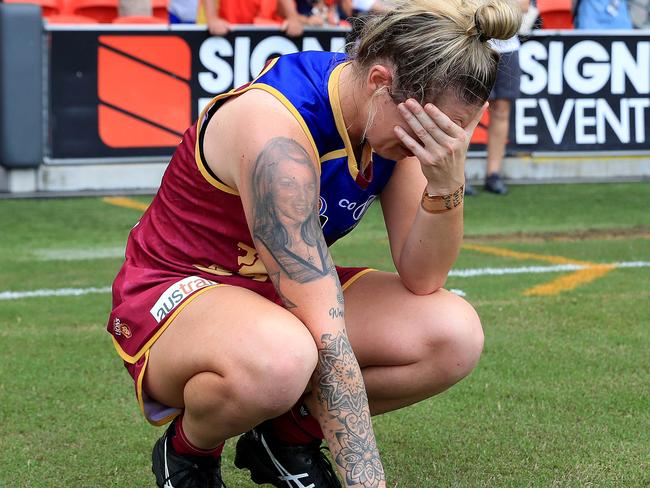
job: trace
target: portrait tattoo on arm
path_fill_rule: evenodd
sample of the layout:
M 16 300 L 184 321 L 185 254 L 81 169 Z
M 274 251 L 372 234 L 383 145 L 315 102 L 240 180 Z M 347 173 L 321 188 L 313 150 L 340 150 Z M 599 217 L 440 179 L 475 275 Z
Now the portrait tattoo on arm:
M 319 362 L 315 372 L 315 379 L 317 387 L 317 400 L 346 430 L 335 434 L 337 445 L 332 450 L 336 463 L 345 471 L 347 484 L 365 487 L 377 487 L 386 479 L 378 452 L 370 418 L 368 401 L 359 365 L 346 334 L 342 331 L 335 335 L 325 334 L 321 337 L 322 347 L 319 352 Z
M 252 187 L 254 198 L 253 236 L 265 246 L 283 271 L 290 279 L 300 283 L 310 282 L 327 276 L 334 267 L 328 252 L 319 223 L 318 214 L 318 178 L 312 162 L 306 150 L 294 140 L 283 137 L 277 137 L 270 140 L 261 151 L 254 164 L 252 180 Z M 273 282 L 278 286 L 279 279 Z

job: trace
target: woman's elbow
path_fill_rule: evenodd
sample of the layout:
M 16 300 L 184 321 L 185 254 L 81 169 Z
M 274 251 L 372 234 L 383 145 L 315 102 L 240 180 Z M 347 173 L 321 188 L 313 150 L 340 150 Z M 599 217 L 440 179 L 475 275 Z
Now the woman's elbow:
M 447 274 L 441 275 L 434 275 L 415 277 L 410 277 L 400 274 L 401 281 L 406 288 L 412 293 L 420 296 L 429 295 L 444 287 L 447 278 Z

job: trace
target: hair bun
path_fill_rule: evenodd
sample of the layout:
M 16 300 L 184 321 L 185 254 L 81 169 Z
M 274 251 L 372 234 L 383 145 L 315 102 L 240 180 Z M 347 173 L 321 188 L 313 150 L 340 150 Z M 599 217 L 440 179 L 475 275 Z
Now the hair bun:
M 511 0 L 488 0 L 478 7 L 474 15 L 474 27 L 481 42 L 485 42 L 490 39 L 499 39 L 504 40 L 513 37 L 519 30 L 522 20 L 522 12 L 520 6 Z

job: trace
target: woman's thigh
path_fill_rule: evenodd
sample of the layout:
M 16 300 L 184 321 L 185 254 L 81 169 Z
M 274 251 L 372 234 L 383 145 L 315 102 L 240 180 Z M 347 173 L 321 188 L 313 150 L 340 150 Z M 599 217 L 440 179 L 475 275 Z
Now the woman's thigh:
M 174 407 L 184 407 L 184 389 L 189 380 L 200 373 L 214 373 L 238 391 L 236 396 L 264 396 L 266 388 L 277 387 L 278 382 L 282 382 L 288 391 L 295 389 L 298 393 L 305 388 L 315 366 L 317 357 L 315 343 L 304 324 L 292 314 L 283 308 L 247 289 L 231 286 L 224 286 L 211 289 L 189 303 L 178 315 L 151 347 L 143 386 L 148 394 L 159 402 Z
M 361 366 L 396 366 L 417 363 L 439 351 L 438 357 L 452 361 L 454 357 L 478 358 L 483 345 L 483 335 L 479 318 L 471 305 L 458 296 L 443 289 L 429 295 L 415 295 L 406 288 L 395 273 L 373 272 L 361 277 L 345 290 L 345 312 L 346 326 L 351 343 Z

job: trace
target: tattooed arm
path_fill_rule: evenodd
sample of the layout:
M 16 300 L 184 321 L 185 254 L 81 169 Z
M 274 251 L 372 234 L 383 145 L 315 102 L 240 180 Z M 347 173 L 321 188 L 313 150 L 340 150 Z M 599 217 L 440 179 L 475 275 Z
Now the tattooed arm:
M 254 160 L 241 171 L 240 190 L 257 250 L 285 307 L 297 316 L 306 326 L 314 338 L 319 352 L 319 360 L 312 379 L 312 393 L 307 405 L 319 421 L 346 487 L 385 487 L 385 478 L 371 423 L 367 397 L 361 371 L 345 331 L 343 294 L 335 268 L 324 239 L 318 217 L 319 179 L 315 160 L 297 140 L 285 137 L 273 137 L 260 148 Z
M 369 412 L 368 401 L 360 369 L 345 332 L 341 331 L 336 334 L 322 334 L 319 352 L 319 360 L 314 376 L 314 393 L 311 408 L 319 413 L 319 421 L 327 439 L 336 463 L 345 481 L 345 486 L 376 487 L 386 487 L 383 468 L 377 448 Z

